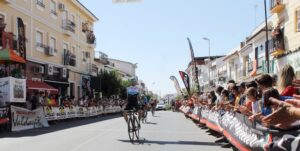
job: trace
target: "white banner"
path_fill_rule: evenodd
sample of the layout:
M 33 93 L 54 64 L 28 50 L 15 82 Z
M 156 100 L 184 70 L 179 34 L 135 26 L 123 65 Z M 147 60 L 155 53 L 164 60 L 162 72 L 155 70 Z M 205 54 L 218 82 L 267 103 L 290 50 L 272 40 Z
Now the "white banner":
M 25 103 L 26 101 L 26 79 L 19 79 L 11 77 L 6 77 L 4 78 L 0 78 L 0 102 L 16 102 Z
M 41 107 L 35 110 L 31 111 L 24 108 L 17 107 L 13 106 L 11 106 L 11 113 L 12 131 L 18 131 L 31 129 L 43 127 L 49 127 L 49 125 L 45 116 L 43 112 L 43 108 L 41 108 Z
M 45 106 L 44 109 L 44 113 L 48 121 L 54 120 L 58 120 L 70 118 L 81 117 L 88 117 L 100 115 L 106 113 L 116 113 L 121 111 L 122 109 L 118 106 L 119 107 L 114 107 L 108 106 L 104 110 L 102 106 L 100 107 L 96 106 L 92 107 L 81 107 L 77 106 L 63 107 L 55 107 Z

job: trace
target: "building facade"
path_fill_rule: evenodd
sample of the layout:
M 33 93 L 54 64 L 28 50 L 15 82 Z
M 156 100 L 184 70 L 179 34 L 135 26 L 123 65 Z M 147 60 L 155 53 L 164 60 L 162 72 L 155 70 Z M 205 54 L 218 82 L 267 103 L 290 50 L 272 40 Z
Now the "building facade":
M 0 3 L 0 19 L 2 19 L 6 25 L 5 31 L 11 32 L 15 35 L 19 34 L 18 22 L 22 21 L 25 27 L 26 47 L 27 48 L 26 55 L 27 62 L 26 73 L 27 80 L 44 82 L 58 89 L 60 94 L 66 96 L 73 96 L 76 98 L 86 95 L 91 95 L 91 90 L 89 84 L 90 76 L 95 74 L 94 56 L 92 56 L 94 53 L 96 39 L 93 30 L 93 24 L 99 19 L 94 15 L 84 6 L 78 0 L 70 0 L 66 1 L 62 0 L 2 0 Z

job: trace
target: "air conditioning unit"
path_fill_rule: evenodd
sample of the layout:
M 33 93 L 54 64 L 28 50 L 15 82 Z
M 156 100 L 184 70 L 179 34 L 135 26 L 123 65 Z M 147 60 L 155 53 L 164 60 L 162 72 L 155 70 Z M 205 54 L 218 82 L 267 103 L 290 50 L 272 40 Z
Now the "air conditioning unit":
M 44 66 L 40 66 L 42 65 L 38 66 L 38 73 L 44 74 Z
M 53 56 L 55 55 L 54 49 L 52 48 L 48 48 L 48 55 Z
M 63 78 L 67 78 L 67 68 L 62 68 L 61 72 L 62 70 L 61 74 L 62 79 Z
M 53 69 L 54 71 L 53 66 L 54 65 L 50 65 L 50 63 L 47 67 L 47 74 L 49 75 L 53 75 Z
M 65 11 L 65 5 L 63 3 L 59 3 L 59 10 L 61 11 Z

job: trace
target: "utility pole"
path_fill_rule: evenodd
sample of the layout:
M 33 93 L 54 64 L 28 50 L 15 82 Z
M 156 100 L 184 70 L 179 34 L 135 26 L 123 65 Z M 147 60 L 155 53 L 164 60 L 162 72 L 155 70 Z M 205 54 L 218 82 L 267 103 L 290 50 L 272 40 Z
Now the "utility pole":
M 266 26 L 265 28 L 266 32 L 265 30 L 266 34 L 266 40 L 265 53 L 266 63 L 267 69 L 267 73 L 269 73 L 269 69 L 270 71 L 269 66 L 269 53 L 268 42 L 269 44 L 268 39 L 268 28 L 267 13 L 267 7 L 266 0 L 264 0 L 265 17 L 265 26 Z

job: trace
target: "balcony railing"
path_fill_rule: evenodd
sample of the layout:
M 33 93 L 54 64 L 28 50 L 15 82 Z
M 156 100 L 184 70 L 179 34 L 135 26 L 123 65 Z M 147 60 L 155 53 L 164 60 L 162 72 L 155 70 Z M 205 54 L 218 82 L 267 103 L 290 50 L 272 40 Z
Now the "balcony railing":
M 62 25 L 63 31 L 64 29 L 67 33 L 68 31 L 74 33 L 75 33 L 75 29 L 76 25 L 75 23 L 67 19 L 65 20 L 63 20 Z
M 57 14 L 56 10 L 52 10 L 50 11 L 51 13 L 52 14 L 56 16 L 57 16 Z
M 76 55 L 72 53 L 68 50 L 65 49 L 64 52 L 64 65 L 67 65 L 75 67 L 76 65 Z
M 37 0 L 36 3 L 38 6 L 45 8 L 45 4 L 41 1 Z
M 283 10 L 285 6 L 284 7 L 283 0 L 270 0 L 270 9 L 272 13 L 281 13 Z
M 92 45 L 96 44 L 96 38 L 93 32 L 94 31 L 88 31 L 86 35 L 87 37 L 87 42 L 88 44 L 92 44 Z

